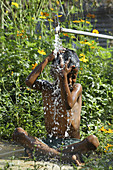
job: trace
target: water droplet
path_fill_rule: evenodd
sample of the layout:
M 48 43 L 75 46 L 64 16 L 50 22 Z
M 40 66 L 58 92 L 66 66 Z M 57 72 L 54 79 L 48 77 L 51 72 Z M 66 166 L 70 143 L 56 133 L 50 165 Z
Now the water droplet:
M 74 146 L 72 146 L 72 150 L 74 150 Z
M 68 137 L 69 135 L 67 131 L 65 131 L 65 137 Z

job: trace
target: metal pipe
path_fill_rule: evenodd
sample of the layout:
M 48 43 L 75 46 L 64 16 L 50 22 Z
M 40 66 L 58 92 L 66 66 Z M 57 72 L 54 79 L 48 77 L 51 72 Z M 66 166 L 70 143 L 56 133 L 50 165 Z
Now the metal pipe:
M 101 34 L 92 33 L 83 31 L 76 30 L 64 28 L 56 27 L 57 29 L 56 28 L 57 32 L 61 32 L 70 33 L 82 35 L 90 36 L 100 38 L 113 40 L 113 36 L 112 36 Z

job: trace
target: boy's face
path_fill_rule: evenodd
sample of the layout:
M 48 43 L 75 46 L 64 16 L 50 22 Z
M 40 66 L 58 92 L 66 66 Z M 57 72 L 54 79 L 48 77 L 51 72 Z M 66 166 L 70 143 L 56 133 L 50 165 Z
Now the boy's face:
M 68 75 L 68 83 L 73 85 L 76 81 L 77 76 L 78 72 L 78 68 L 75 68 L 75 66 L 72 66 L 72 70 L 71 71 Z

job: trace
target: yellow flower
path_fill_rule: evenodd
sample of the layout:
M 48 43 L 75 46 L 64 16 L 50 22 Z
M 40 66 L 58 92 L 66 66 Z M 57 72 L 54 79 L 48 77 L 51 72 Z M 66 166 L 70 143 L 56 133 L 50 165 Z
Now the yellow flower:
M 90 22 L 88 21 L 85 22 L 88 24 L 90 24 Z
M 16 2 L 12 2 L 12 4 L 10 4 L 18 8 L 19 6 Z
M 19 36 L 22 36 L 24 34 L 20 33 Z
M 45 55 L 47 54 L 43 51 L 45 50 L 38 50 L 38 53 L 44 55 Z
M 17 31 L 17 36 L 23 36 L 24 30 L 20 31 Z
M 58 15 L 58 17 L 62 17 L 62 15 Z
M 49 14 L 45 12 L 41 12 L 39 13 L 43 16 L 47 16 L 45 17 L 49 16 Z
M 27 88 L 28 91 L 31 89 Z
M 86 56 L 82 53 L 78 56 L 83 57 L 84 57 Z
M 113 147 L 113 145 L 109 144 L 106 145 L 108 146 L 105 146 L 106 151 L 105 149 L 104 152 L 112 152 L 112 148 L 109 147 Z M 107 149 L 110 148 L 109 150 Z M 110 149 L 111 149 L 111 150 L 110 151 Z
M 49 17 L 49 14 L 45 12 L 44 13 L 43 15 L 47 17 L 48 15 Z
M 71 22 L 75 23 L 80 23 L 80 21 L 76 20 Z
M 53 22 L 53 20 L 52 19 L 48 19 L 48 21 Z
M 38 18 L 45 19 L 47 18 L 45 16 L 41 16 Z
M 93 18 L 95 18 L 95 15 L 93 14 L 90 16 Z
M 80 54 L 80 56 L 84 56 L 80 59 L 78 60 L 82 61 L 86 63 L 88 60 L 89 59 L 86 59 L 84 54 L 82 54 L 84 53 Z
M 32 20 L 34 20 L 34 17 L 32 17 Z
M 6 15 L 8 12 L 8 10 L 6 10 Z
M 32 69 L 36 69 L 35 68 L 37 65 L 37 63 L 33 64 L 32 65 Z
M 43 12 L 41 10 L 40 14 L 43 15 Z
M 81 20 L 79 21 L 84 22 L 86 21 L 81 19 Z
M 94 41 L 92 41 L 92 44 L 94 44 Z
M 109 123 L 108 121 L 108 125 L 112 125 Z
M 63 33 L 64 36 L 68 36 L 68 34 L 67 33 Z
M 93 46 L 90 48 L 94 49 L 96 47 Z
M 59 5 L 59 1 L 56 1 L 57 5 Z
M 109 144 L 107 144 L 107 147 L 113 147 L 113 145 Z
M 105 149 L 108 150 L 108 146 L 105 146 Z
M 92 31 L 92 33 L 99 34 L 99 31 L 95 29 Z
M 49 14 L 48 13 L 44 13 L 45 16 L 49 16 Z
M 51 8 L 49 8 L 53 11 L 55 9 Z
M 99 131 L 104 131 L 105 133 L 106 130 L 106 128 L 105 130 L 103 126 L 100 130 L 99 128 Z
M 75 36 L 71 36 L 71 38 L 75 38 Z
M 12 77 L 13 75 L 13 70 L 11 73 Z
M 113 130 L 109 129 L 108 128 L 108 132 L 106 129 L 105 133 L 113 133 Z
M 82 61 L 86 63 L 88 60 L 89 59 L 85 59 L 85 57 L 82 58 L 78 60 Z
M 107 151 L 108 150 L 104 150 L 105 154 Z
M 84 43 L 90 46 L 93 45 L 91 43 L 87 42 Z
M 85 44 L 85 42 L 84 41 L 80 41 L 81 44 Z
M 95 15 L 93 14 L 88 13 L 87 17 L 91 18 L 95 18 Z
M 39 36 L 39 40 L 40 39 L 43 37 Z

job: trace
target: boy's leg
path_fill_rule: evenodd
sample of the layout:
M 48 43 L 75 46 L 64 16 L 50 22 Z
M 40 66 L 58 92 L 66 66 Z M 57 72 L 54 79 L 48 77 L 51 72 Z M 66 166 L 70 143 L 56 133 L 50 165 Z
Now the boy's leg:
M 99 145 L 99 143 L 98 139 L 95 135 L 91 135 L 89 136 L 83 140 L 77 143 L 69 145 L 66 147 L 64 147 L 62 152 L 65 154 L 66 153 L 68 153 L 73 154 L 78 153 L 82 154 L 87 153 L 90 151 L 92 151 L 96 150 Z
M 90 151 L 94 150 L 98 147 L 99 143 L 99 142 L 96 136 L 92 135 L 91 135 L 82 141 L 74 144 L 68 145 L 68 146 L 63 148 L 63 150 L 58 149 L 58 150 L 51 148 L 47 145 L 39 140 L 38 138 L 27 135 L 29 134 L 26 131 L 19 127 L 20 128 L 16 128 L 13 135 L 13 139 L 18 143 L 27 148 L 33 151 L 35 149 L 37 156 L 41 154 L 40 153 L 45 156 L 46 154 L 49 157 L 59 158 L 63 160 L 67 160 L 71 159 L 70 162 L 72 159 L 76 161 L 75 156 L 73 155 L 84 153 L 86 153 Z
M 52 148 L 51 148 L 47 145 L 39 140 L 38 138 L 30 136 L 28 134 L 25 130 L 19 127 L 20 128 L 16 128 L 13 134 L 13 140 L 17 142 L 17 143 L 22 145 L 22 146 L 26 148 L 26 150 L 31 150 L 31 151 L 35 150 L 37 152 L 37 156 L 38 154 L 41 155 L 39 154 L 48 155 L 50 157 L 56 157 L 56 158 L 60 156 L 60 152 L 59 152 L 56 150 Z

